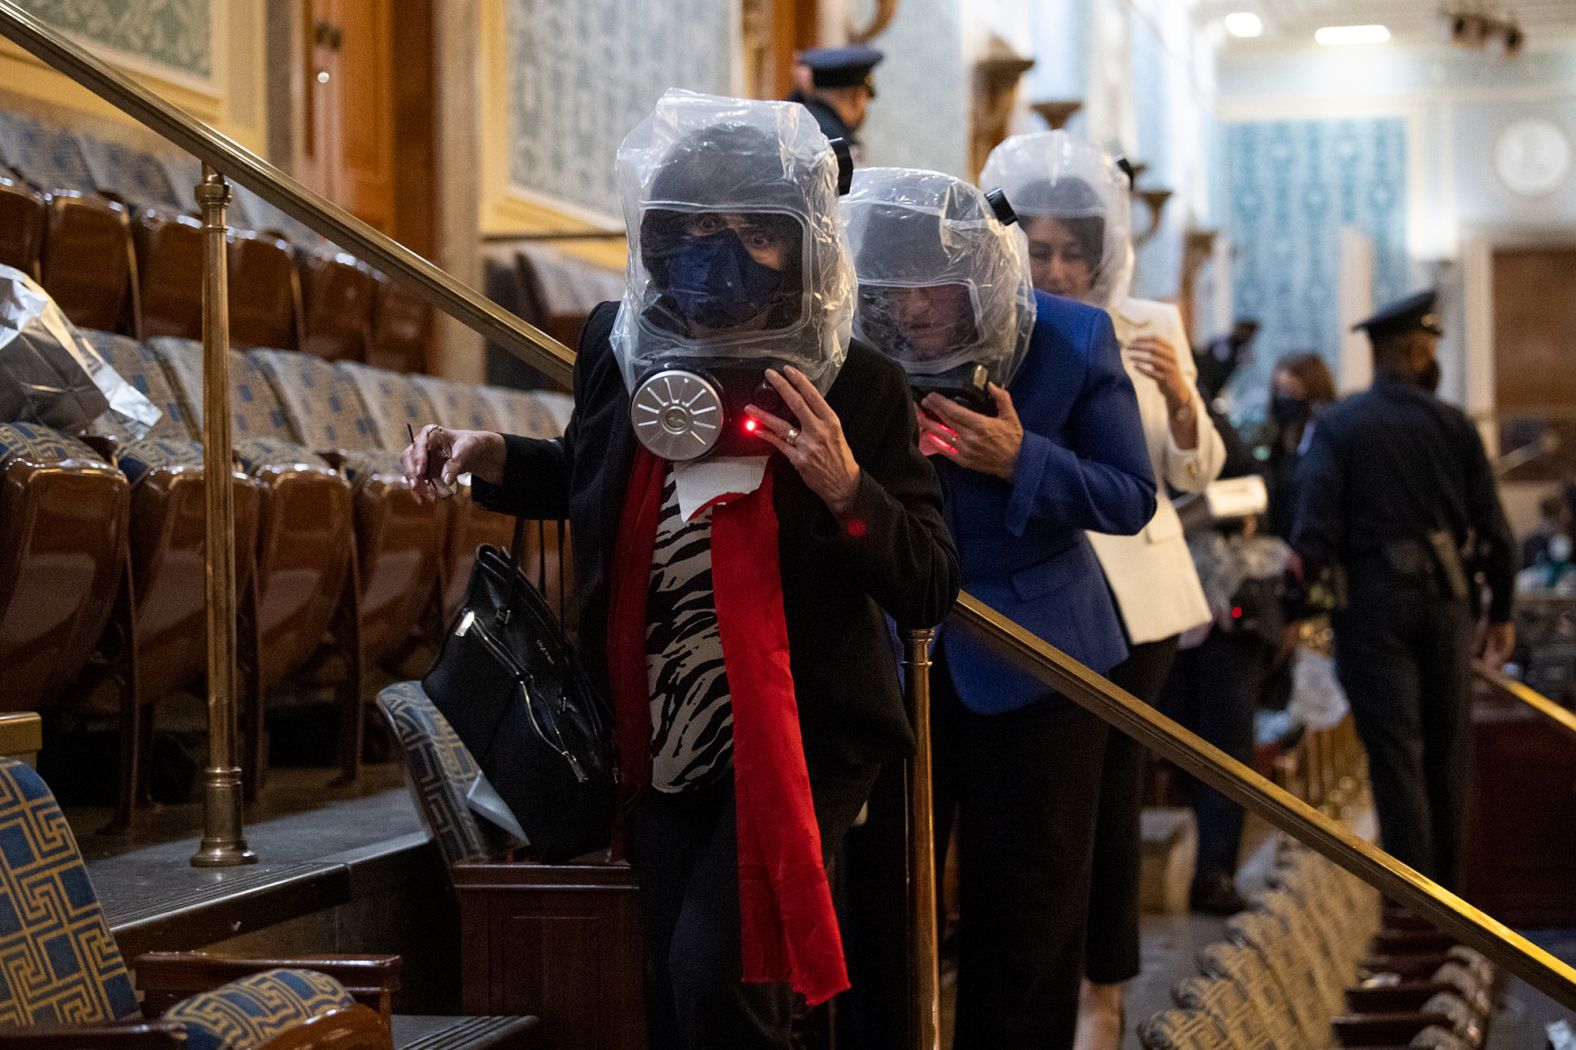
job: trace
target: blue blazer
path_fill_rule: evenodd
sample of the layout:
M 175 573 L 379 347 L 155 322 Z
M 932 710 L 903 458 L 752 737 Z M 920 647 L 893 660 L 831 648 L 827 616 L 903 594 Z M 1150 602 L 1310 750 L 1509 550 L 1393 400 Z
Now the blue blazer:
M 1102 675 L 1124 659 L 1127 651 L 1117 611 L 1084 530 L 1127 535 L 1138 533 L 1155 513 L 1156 489 L 1135 393 L 1123 366 L 1112 322 L 1102 309 L 1036 291 L 1038 313 L 1025 361 L 1008 388 L 1025 431 L 1012 482 L 961 468 L 937 455 L 948 516 L 960 556 L 963 586 L 970 593 Z M 944 631 L 941 641 L 959 696 L 970 710 L 990 715 L 1018 709 L 1046 695 L 1046 687 L 987 652 L 963 631 Z

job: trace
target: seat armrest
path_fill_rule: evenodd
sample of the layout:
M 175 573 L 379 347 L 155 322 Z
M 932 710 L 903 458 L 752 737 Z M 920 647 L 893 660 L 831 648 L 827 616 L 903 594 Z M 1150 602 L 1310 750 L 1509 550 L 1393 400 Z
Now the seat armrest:
M 1442 965 L 1450 960 L 1450 956 L 1440 953 L 1422 953 L 1418 954 L 1377 954 L 1364 959 L 1359 965 L 1359 974 L 1396 973 L 1403 980 L 1429 980 Z
M 1332 1031 L 1337 1044 L 1342 1047 L 1366 1047 L 1380 1045 L 1407 1045 L 1418 1032 L 1432 1024 L 1451 1029 L 1450 1019 L 1443 1014 L 1412 1012 L 1398 1012 L 1334 1018 L 1332 1022 Z
M 307 969 L 336 979 L 357 1002 L 376 1012 L 387 1026 L 392 1013 L 392 996 L 400 987 L 401 956 L 395 955 L 360 956 L 324 955 L 290 958 L 241 958 L 197 952 L 155 952 L 138 956 L 134 964 L 137 988 L 144 993 L 143 1008 L 148 1015 L 157 1016 L 177 1002 L 200 992 L 210 991 L 230 981 L 272 969 Z
M 1380 930 L 1375 934 L 1372 942 L 1374 951 L 1379 954 L 1399 954 L 1444 953 L 1458 942 L 1456 938 L 1433 929 L 1408 929 L 1404 930 Z
M 1396 985 L 1368 987 L 1355 987 L 1346 989 L 1345 996 L 1347 1007 L 1353 1014 L 1363 1015 L 1418 1011 L 1434 994 L 1442 992 L 1457 994 L 1457 989 L 1445 983 L 1429 981 L 1404 981 Z
M 79 1026 L 60 1026 L 0 1029 L 0 1050 L 126 1050 L 169 1050 L 186 1046 L 186 1031 L 183 1025 L 154 1020 Z

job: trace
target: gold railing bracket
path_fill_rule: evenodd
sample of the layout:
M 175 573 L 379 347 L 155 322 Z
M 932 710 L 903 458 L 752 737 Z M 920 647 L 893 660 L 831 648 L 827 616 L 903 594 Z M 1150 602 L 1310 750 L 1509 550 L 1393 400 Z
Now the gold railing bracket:
M 206 511 L 205 548 L 207 596 L 207 660 L 209 764 L 204 773 L 204 836 L 190 863 L 198 867 L 227 867 L 257 862 L 257 856 L 247 847 L 243 830 L 242 777 L 238 762 L 238 733 L 236 657 L 237 623 L 231 428 L 228 375 L 229 341 L 227 248 L 227 213 L 231 198 L 230 186 L 215 168 L 205 163 L 195 194 L 201 215 L 204 248 L 203 315 L 203 422 Z

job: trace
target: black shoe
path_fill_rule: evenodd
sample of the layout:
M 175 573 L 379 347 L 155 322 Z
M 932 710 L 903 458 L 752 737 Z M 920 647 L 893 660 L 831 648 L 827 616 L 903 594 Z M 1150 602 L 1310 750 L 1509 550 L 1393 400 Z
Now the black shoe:
M 1249 905 L 1238 891 L 1231 876 L 1223 871 L 1199 875 L 1192 884 L 1190 895 L 1190 907 L 1192 911 L 1221 916 L 1231 916 L 1247 909 Z

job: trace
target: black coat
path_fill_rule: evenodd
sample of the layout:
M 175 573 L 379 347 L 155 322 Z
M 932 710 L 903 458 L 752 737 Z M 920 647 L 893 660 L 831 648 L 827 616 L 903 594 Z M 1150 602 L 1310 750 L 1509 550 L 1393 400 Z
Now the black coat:
M 1432 530 L 1448 531 L 1458 549 L 1465 550 L 1471 536 L 1493 597 L 1488 614 L 1495 623 L 1509 620 L 1517 561 L 1513 538 L 1499 501 L 1495 479 L 1476 428 L 1466 415 L 1413 383 L 1380 376 L 1367 391 L 1350 396 L 1321 415 L 1295 476 L 1296 514 L 1290 541 L 1311 575 L 1333 563 L 1374 558 L 1389 541 L 1420 540 Z
M 850 518 L 863 528 L 845 529 L 781 456 L 772 458 L 785 615 L 806 754 L 846 763 L 876 762 L 906 754 L 913 747 L 884 610 L 902 625 L 929 626 L 943 619 L 959 589 L 958 556 L 944 520 L 936 471 L 917 450 L 917 420 L 905 376 L 894 362 L 856 342 L 827 397 L 863 474 Z M 628 417 L 629 394 L 608 340 L 618 304 L 604 303 L 592 313 L 584 330 L 575 369 L 575 411 L 563 437 L 551 441 L 507 436 L 508 455 L 501 487 L 475 482 L 476 500 L 487 508 L 533 518 L 569 519 L 574 537 L 580 653 L 599 686 L 607 688 L 606 640 L 612 549 L 620 524 L 636 443 Z

